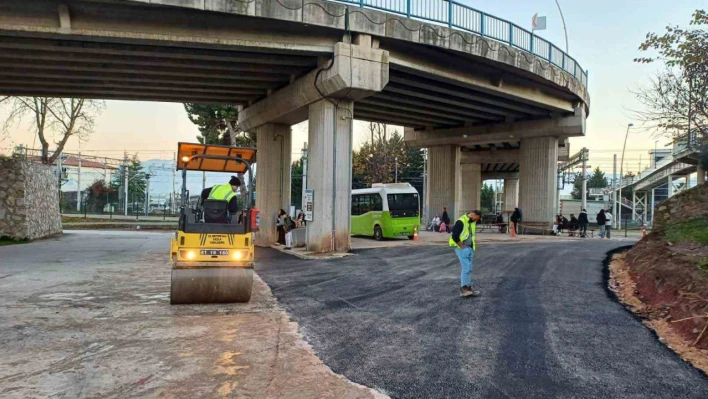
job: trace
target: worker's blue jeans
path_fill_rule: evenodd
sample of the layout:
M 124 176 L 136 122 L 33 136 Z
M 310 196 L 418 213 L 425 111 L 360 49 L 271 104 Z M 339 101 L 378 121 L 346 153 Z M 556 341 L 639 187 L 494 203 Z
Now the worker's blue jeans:
M 466 246 L 463 250 L 458 247 L 455 248 L 455 251 L 460 261 L 461 265 L 461 286 L 471 286 L 471 275 L 473 267 L 473 262 L 474 252 L 470 246 Z
M 600 229 L 599 234 L 598 234 L 600 238 L 604 238 L 605 234 L 605 225 L 599 225 Z

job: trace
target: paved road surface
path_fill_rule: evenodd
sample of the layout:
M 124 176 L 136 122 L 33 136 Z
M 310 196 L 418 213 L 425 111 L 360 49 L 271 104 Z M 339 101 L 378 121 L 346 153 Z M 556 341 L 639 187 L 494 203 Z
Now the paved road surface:
M 628 243 L 614 240 L 588 240 L 580 242 L 491 244 L 481 246 L 475 260 L 475 286 L 482 291 L 482 297 L 463 299 L 457 296 L 459 266 L 450 249 L 436 246 L 413 248 L 406 247 L 360 251 L 357 257 L 307 263 L 272 250 L 261 251 L 259 272 L 326 364 L 355 382 L 379 389 L 397 398 L 708 398 L 708 379 L 659 343 L 652 333 L 606 294 L 602 263 L 607 251 Z

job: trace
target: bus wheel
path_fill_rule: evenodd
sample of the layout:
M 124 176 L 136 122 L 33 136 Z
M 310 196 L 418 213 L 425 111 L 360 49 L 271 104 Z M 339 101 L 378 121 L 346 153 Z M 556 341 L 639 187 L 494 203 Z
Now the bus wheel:
M 380 241 L 383 239 L 383 235 L 380 226 L 376 225 L 374 228 L 374 236 L 373 236 L 375 240 Z

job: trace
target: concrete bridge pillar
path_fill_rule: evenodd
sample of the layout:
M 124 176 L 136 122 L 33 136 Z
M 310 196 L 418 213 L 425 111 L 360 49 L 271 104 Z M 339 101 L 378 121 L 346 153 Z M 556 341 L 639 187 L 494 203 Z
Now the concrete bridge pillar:
M 460 207 L 458 211 L 461 214 L 473 210 L 479 210 L 481 207 L 481 191 L 482 187 L 481 164 L 461 164 L 461 188 Z
M 443 207 L 447 207 L 448 214 L 451 220 L 455 220 L 460 214 L 461 210 L 460 203 L 462 175 L 460 165 L 460 147 L 455 145 L 442 145 L 428 148 L 428 173 L 427 186 L 428 212 L 432 215 L 438 214 L 442 217 Z
M 541 137 L 539 138 L 522 138 L 520 152 L 519 206 L 522 212 L 524 222 L 553 222 L 554 216 L 557 188 L 557 175 L 558 141 L 557 137 Z
M 277 234 L 276 225 L 277 213 L 281 208 L 288 211 L 290 204 L 290 197 L 291 139 L 291 126 L 281 124 L 266 124 L 256 128 L 257 140 L 256 189 L 256 206 L 260 211 L 260 231 L 255 234 L 254 243 L 260 246 L 269 246 L 277 241 Z
M 705 183 L 705 179 L 706 171 L 702 168 L 700 164 L 697 167 L 697 185 L 701 185 Z
M 345 100 L 338 101 L 336 106 L 328 100 L 319 100 L 309 105 L 309 140 L 307 189 L 314 189 L 314 204 L 313 221 L 307 223 L 307 250 L 314 252 L 348 252 L 351 246 L 350 231 L 350 214 L 351 192 L 353 101 Z
M 519 186 L 519 179 L 504 179 L 504 211 L 512 211 L 518 206 L 519 192 L 518 188 Z

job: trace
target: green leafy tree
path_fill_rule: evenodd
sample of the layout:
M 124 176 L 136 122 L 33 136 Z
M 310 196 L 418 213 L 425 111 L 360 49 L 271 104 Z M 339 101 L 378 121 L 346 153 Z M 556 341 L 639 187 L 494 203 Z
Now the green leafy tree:
M 585 177 L 588 179 L 587 186 L 588 189 L 593 188 L 606 188 L 609 184 L 605 173 L 601 171 L 599 167 L 596 167 L 591 175 L 589 174 Z M 577 173 L 574 180 L 573 186 L 573 190 L 571 194 L 574 199 L 582 199 L 582 173 Z
M 484 183 L 481 190 L 481 209 L 483 213 L 492 213 L 495 208 L 495 196 L 496 194 L 493 186 L 488 184 Z
M 297 160 L 292 163 L 291 168 L 291 205 L 296 207 L 296 209 L 300 209 L 302 202 L 302 182 L 303 166 L 301 160 Z
M 191 122 L 198 126 L 200 134 L 196 139 L 203 144 L 215 144 L 228 145 L 242 147 L 255 147 L 256 141 L 256 135 L 241 131 L 237 124 L 238 118 L 238 108 L 232 105 L 187 103 L 183 105 Z
M 656 135 L 671 135 L 677 140 L 690 143 L 698 149 L 700 154 L 700 161 L 704 167 L 708 168 L 708 30 L 700 29 L 708 24 L 708 15 L 705 10 L 696 10 L 689 23 L 689 29 L 676 26 L 667 26 L 664 34 L 649 33 L 638 49 L 647 52 L 656 52 L 659 56 L 634 58 L 637 63 L 649 63 L 661 60 L 668 68 L 655 76 L 647 87 L 639 89 L 635 94 L 645 109 L 636 113 L 638 118 Z

